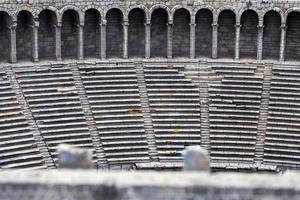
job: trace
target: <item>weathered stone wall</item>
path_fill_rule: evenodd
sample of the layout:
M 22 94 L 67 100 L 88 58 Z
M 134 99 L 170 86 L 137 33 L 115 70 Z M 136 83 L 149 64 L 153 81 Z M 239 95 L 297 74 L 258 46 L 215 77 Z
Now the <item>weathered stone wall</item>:
M 79 200 L 83 199 L 88 200 L 115 200 L 119 199 L 126 200 L 135 200 L 139 199 L 150 200 L 178 200 L 199 199 L 222 200 L 230 200 L 234 199 L 241 200 L 281 200 L 283 199 L 296 200 L 300 199 L 300 190 L 298 182 L 299 178 L 299 173 L 289 173 L 285 175 L 270 175 L 221 174 L 185 173 L 181 172 L 177 173 L 101 173 L 93 171 L 79 171 L 74 171 L 29 172 L 7 171 L 1 172 L 0 183 L 0 198 L 4 200 L 23 200 L 42 199 L 47 200 L 70 199 Z

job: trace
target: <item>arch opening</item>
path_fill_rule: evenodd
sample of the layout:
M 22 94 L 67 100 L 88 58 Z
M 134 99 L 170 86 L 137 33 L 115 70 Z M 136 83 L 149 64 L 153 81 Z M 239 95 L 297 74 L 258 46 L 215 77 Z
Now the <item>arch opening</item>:
M 122 57 L 123 47 L 123 28 L 122 24 L 123 20 L 123 16 L 122 12 L 118 9 L 114 8 L 110 10 L 109 10 L 106 16 L 107 23 L 106 36 L 107 50 L 106 48 L 107 57 L 110 58 L 115 57 L 120 58 Z
M 167 30 L 168 16 L 167 11 L 161 8 L 157 8 L 159 9 L 154 10 L 151 16 L 151 57 L 167 57 Z
M 281 29 L 280 30 L 281 22 L 281 18 L 279 13 L 274 11 L 270 11 L 265 14 L 264 19 L 264 24 L 263 43 L 263 59 L 274 59 L 278 60 L 279 59 L 280 51 Z
M 49 10 L 43 10 L 39 15 L 39 28 L 38 37 L 39 43 L 38 41 L 39 57 L 41 59 L 54 59 L 55 57 L 55 29 L 54 25 L 58 24 L 57 23 L 57 19 L 56 16 L 54 12 Z
M 189 57 L 190 51 L 190 14 L 187 9 L 182 8 L 177 10 L 176 10 L 174 14 L 173 37 L 173 46 L 172 51 L 173 49 L 172 55 L 175 57 Z
M 17 17 L 17 24 L 16 37 L 17 43 L 16 41 L 17 47 L 17 56 L 18 60 L 32 60 L 32 52 L 33 44 L 32 46 L 33 40 L 33 32 L 32 28 L 33 24 L 33 17 L 31 13 L 27 11 L 20 11 Z
M 129 14 L 129 21 L 128 40 L 128 53 L 129 57 L 144 57 L 145 55 L 145 24 L 144 26 L 145 20 L 145 14 L 143 10 L 138 8 L 134 8 L 136 9 L 131 10 Z
M 85 57 L 89 57 L 98 58 L 100 54 L 101 40 L 101 32 L 100 25 L 99 25 L 101 21 L 100 13 L 95 9 L 90 9 L 85 12 L 84 24 L 83 35 L 83 47 L 84 55 Z
M 235 38 L 236 36 L 235 31 L 236 17 L 234 12 L 230 10 L 224 10 L 219 14 L 218 23 L 219 24 L 218 31 L 218 57 L 221 58 L 234 58 L 235 54 Z
M 62 19 L 62 23 L 61 36 L 62 44 L 61 48 L 62 54 L 62 58 L 77 58 L 78 46 L 78 33 L 79 17 L 78 13 L 74 10 L 68 10 L 64 12 Z
M 198 57 L 211 57 L 212 47 L 212 31 L 213 15 L 211 11 L 207 9 L 201 9 L 196 13 L 195 20 L 196 25 L 195 30 L 195 56 Z
M 300 13 L 298 12 L 293 12 L 289 14 L 287 18 L 287 23 L 286 42 L 286 47 L 285 58 L 286 60 L 290 60 L 299 61 L 300 59 L 300 36 L 299 31 L 300 33 L 300 28 L 299 23 L 300 25 Z
M 3 12 L 0 12 L 0 41 L 1 39 L 0 47 L 1 51 L 0 52 L 0 61 L 6 62 L 9 61 L 10 56 L 10 52 L 8 47 L 10 47 L 10 42 L 9 44 L 10 39 L 9 26 L 11 22 L 11 18 L 10 17 L 7 13 Z
M 246 10 L 242 15 L 241 19 L 241 23 L 240 42 L 240 56 L 241 58 L 245 58 L 256 59 L 257 57 L 257 46 L 258 28 L 257 30 L 258 22 L 258 16 L 256 12 L 252 10 Z

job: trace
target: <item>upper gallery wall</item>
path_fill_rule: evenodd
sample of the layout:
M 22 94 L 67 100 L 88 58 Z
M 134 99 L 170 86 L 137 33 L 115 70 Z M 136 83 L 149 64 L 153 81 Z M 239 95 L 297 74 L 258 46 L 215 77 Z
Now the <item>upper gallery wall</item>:
M 0 61 L 13 63 L 25 60 L 30 61 L 51 60 L 95 58 L 107 59 L 112 58 L 121 58 L 125 59 L 136 58 L 201 58 L 255 59 L 260 60 L 265 59 L 277 61 L 300 61 L 300 37 L 298 33 L 300 29 L 300 1 L 282 1 L 242 0 L 233 2 L 229 0 L 221 0 L 211 1 L 207 0 L 157 1 L 54 1 L 43 0 L 37 1 L 8 0 L 0 2 L 0 34 L 1 44 Z

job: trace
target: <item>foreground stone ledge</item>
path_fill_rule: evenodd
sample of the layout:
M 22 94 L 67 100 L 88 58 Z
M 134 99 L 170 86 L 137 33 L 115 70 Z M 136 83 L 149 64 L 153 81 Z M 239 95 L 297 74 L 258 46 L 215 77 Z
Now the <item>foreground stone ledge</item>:
M 130 200 L 141 199 L 170 200 L 199 199 L 208 199 L 212 200 L 219 199 L 225 200 L 234 199 L 243 199 L 252 200 L 262 199 L 266 200 L 289 199 L 300 199 L 300 186 L 299 182 L 300 176 L 300 172 L 289 172 L 283 175 L 259 174 L 216 173 L 217 174 L 178 172 L 105 172 L 73 170 L 67 171 L 63 170 L 53 171 L 36 171 L 32 172 L 8 170 L 0 172 L 0 199 L 7 200 L 15 200 L 20 199 L 24 200 L 41 199 L 104 199 L 126 199 Z

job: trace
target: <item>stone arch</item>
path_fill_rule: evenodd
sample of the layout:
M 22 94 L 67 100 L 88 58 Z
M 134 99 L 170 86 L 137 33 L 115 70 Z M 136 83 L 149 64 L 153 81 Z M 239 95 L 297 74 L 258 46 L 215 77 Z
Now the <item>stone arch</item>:
M 128 53 L 129 57 L 144 57 L 145 55 L 145 29 L 146 15 L 145 11 L 139 8 L 135 8 L 131 10 L 130 11 L 128 17 L 129 21 L 128 38 Z
M 190 13 L 187 9 L 183 8 L 179 8 L 174 12 L 173 21 L 173 49 L 172 47 L 173 53 L 171 54 L 175 57 L 189 57 L 190 51 L 190 25 L 191 18 Z
M 240 43 L 240 54 L 241 58 L 247 58 L 256 59 L 257 55 L 257 44 L 258 30 L 257 28 L 259 23 L 259 19 L 258 14 L 254 10 L 248 9 L 243 12 L 241 18 L 241 22 Z
M 54 25 L 57 24 L 57 17 L 55 12 L 51 10 L 47 9 L 45 9 L 39 13 L 39 23 L 38 40 L 39 58 L 42 59 L 54 59 L 55 57 L 55 29 Z
M 82 11 L 77 7 L 72 5 L 69 5 L 65 6 L 59 10 L 58 21 L 59 23 L 62 22 L 63 17 L 65 12 L 69 11 L 70 10 L 75 13 L 76 12 L 77 17 L 78 15 L 78 24 L 79 24 L 83 25 L 84 23 L 84 15 Z
M 101 23 L 101 18 L 100 13 L 97 9 L 91 8 L 84 11 L 84 18 L 83 39 L 83 52 L 85 57 L 91 57 L 98 58 L 100 54 L 101 42 L 101 29 L 99 24 Z
M 283 23 L 285 23 L 285 14 L 280 8 L 276 7 L 273 8 L 264 10 L 265 11 L 261 13 L 263 20 L 265 19 L 265 16 L 268 12 L 272 11 L 277 12 L 280 16 L 281 25 Z
M 168 11 L 162 8 L 156 8 L 151 14 L 151 57 L 167 57 L 167 38 L 168 40 L 167 33 L 167 25 L 169 18 Z
M 232 9 L 228 10 L 226 9 L 221 11 L 218 15 L 218 26 L 219 24 L 218 31 L 218 57 L 223 58 L 234 58 L 235 52 L 235 34 L 236 16 L 235 12 Z
M 293 7 L 295 8 L 291 8 L 287 10 L 284 14 L 284 20 L 282 22 L 283 24 L 287 24 L 287 19 L 290 13 L 291 15 L 292 12 L 296 12 L 300 13 L 300 7 Z
M 106 18 L 107 22 L 106 29 L 106 53 L 108 58 L 111 57 L 117 57 L 121 58 L 122 57 L 123 47 L 123 25 L 122 27 L 123 19 L 123 14 L 121 10 L 117 8 L 111 8 L 106 14 Z
M 33 24 L 33 16 L 30 11 L 23 10 L 18 12 L 17 19 L 17 25 L 16 36 L 17 52 L 17 56 L 18 60 L 31 60 L 33 56 L 32 52 L 33 46 L 32 42 L 33 40 L 33 32 L 32 28 Z
M 211 57 L 212 47 L 212 31 L 213 15 L 213 11 L 209 9 L 205 8 L 201 9 L 200 9 L 196 12 L 195 19 L 196 26 L 195 29 L 195 56 L 198 57 Z
M 0 61 L 5 61 L 5 62 L 9 61 L 10 56 L 10 52 L 8 47 L 10 46 L 9 40 L 10 36 L 9 31 L 9 27 L 11 24 L 11 18 L 9 14 L 8 13 L 4 11 L 0 11 L 0 42 L 1 40 L 0 47 L 1 51 L 0 52 Z
M 286 42 L 285 59 L 288 60 L 295 60 L 299 61 L 300 59 L 300 34 L 299 36 L 300 28 L 300 10 L 296 9 L 295 9 L 291 12 L 289 12 L 286 18 L 287 31 L 286 34 Z
M 30 8 L 26 6 L 20 6 L 22 7 L 18 7 L 13 14 L 13 18 L 17 20 L 17 18 L 20 12 L 24 12 L 25 11 L 32 16 L 33 20 L 34 18 L 38 18 L 39 9 L 37 9 L 35 10 Z
M 197 16 L 195 15 L 199 12 L 198 11 L 205 9 L 203 10 L 209 10 L 212 14 L 213 18 L 213 22 L 211 23 L 215 22 L 216 18 L 216 11 L 212 6 L 208 5 L 201 5 L 203 6 L 199 6 L 194 9 L 193 8 L 192 16 Z
M 152 16 L 153 12 L 157 10 L 158 9 L 166 10 L 164 11 L 168 14 L 167 15 L 168 22 L 170 19 L 170 21 L 172 20 L 172 16 L 171 11 L 166 5 L 161 4 L 157 4 L 153 6 L 149 9 L 149 14 L 152 20 Z
M 149 11 L 147 7 L 143 5 L 132 5 L 134 6 L 130 6 L 128 9 L 128 13 L 127 11 L 128 15 L 127 18 L 129 21 L 129 16 L 130 12 L 134 9 L 139 9 L 143 10 L 145 17 L 145 22 L 152 20 L 150 18 L 150 16 Z
M 219 8 L 216 12 L 216 20 L 218 23 L 220 15 L 222 12 L 227 10 L 228 11 L 232 11 L 230 12 L 234 13 L 235 17 L 235 20 L 238 24 L 240 21 L 239 22 L 240 18 L 239 20 L 239 14 L 233 6 L 223 6 Z
M 62 41 L 61 48 L 62 58 L 77 58 L 78 46 L 78 36 L 79 32 L 78 31 L 78 27 L 80 23 L 79 17 L 79 13 L 75 10 L 69 9 L 63 12 L 62 16 L 62 20 L 61 25 L 62 23 L 61 32 L 61 43 Z
M 280 13 L 277 12 L 273 10 L 270 10 L 264 14 L 264 18 L 263 23 L 264 21 L 263 46 L 263 59 L 274 59 L 279 60 L 280 52 L 281 31 L 281 18 L 282 20 Z

